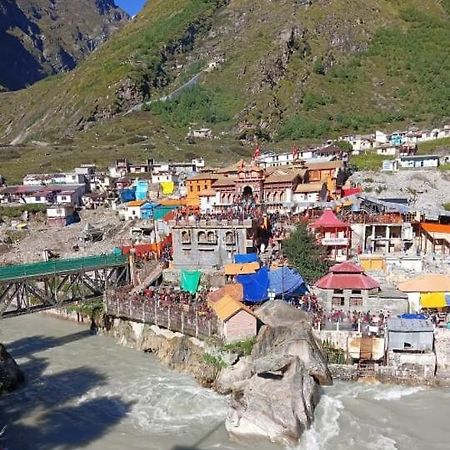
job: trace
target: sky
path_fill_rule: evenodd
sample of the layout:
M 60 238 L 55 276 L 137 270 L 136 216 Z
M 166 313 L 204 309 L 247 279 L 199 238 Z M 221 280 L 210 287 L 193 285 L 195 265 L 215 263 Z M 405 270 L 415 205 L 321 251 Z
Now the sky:
M 127 12 L 132 16 L 136 14 L 140 11 L 147 0 L 116 0 L 115 3 Z

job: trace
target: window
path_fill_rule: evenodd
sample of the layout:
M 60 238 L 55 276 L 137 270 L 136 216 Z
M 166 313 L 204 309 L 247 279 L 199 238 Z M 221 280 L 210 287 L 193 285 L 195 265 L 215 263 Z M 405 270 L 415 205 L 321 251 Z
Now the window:
M 334 294 L 343 294 L 343 290 L 341 289 L 334 289 Z
M 231 231 L 227 231 L 225 235 L 225 242 L 227 245 L 234 244 L 235 242 L 235 237 L 233 232 Z
M 184 244 L 190 244 L 191 242 L 191 235 L 189 231 L 184 230 L 181 234 L 181 242 Z
M 359 306 L 363 306 L 363 301 L 362 297 L 350 297 L 349 303 L 350 307 Z
M 333 297 L 332 300 L 332 306 L 336 306 L 338 307 L 345 306 L 345 299 L 342 297 Z
M 197 185 L 197 192 L 200 192 L 200 185 Z
M 207 241 L 207 237 L 205 232 L 203 231 L 199 231 L 197 237 L 198 243 L 206 243 Z
M 192 193 L 194 190 L 192 185 L 190 185 L 190 192 Z
M 352 290 L 352 294 L 359 295 L 361 295 L 361 290 Z

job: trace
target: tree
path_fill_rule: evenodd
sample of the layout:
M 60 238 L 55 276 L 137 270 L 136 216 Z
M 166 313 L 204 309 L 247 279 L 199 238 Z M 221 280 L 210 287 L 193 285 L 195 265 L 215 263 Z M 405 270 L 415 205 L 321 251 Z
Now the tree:
M 306 224 L 299 224 L 294 232 L 282 244 L 282 250 L 284 255 L 295 268 L 296 268 L 307 283 L 311 284 L 327 273 L 331 265 L 330 261 L 327 258 L 323 247 L 317 244 L 314 235 L 308 231 Z

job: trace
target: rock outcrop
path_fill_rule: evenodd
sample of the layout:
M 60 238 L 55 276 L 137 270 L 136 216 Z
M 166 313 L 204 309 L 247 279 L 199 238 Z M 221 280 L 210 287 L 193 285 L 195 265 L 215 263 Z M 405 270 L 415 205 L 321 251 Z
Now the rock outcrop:
M 0 5 L 0 60 L 0 85 L 10 90 L 21 89 L 47 76 L 71 70 L 82 60 L 92 52 L 128 20 L 128 15 L 114 4 L 113 0 L 46 0 L 1 0 Z
M 205 356 L 208 352 L 205 343 L 194 338 L 185 335 L 160 328 L 154 325 L 146 325 L 116 318 L 110 322 L 102 325 L 103 329 L 116 338 L 121 345 L 133 348 L 153 354 L 163 363 L 171 369 L 183 372 L 187 372 L 194 376 L 198 383 L 205 387 L 211 387 L 217 376 L 220 368 L 212 363 L 205 360 Z
M 258 318 L 265 324 L 260 331 L 250 357 L 241 359 L 231 368 L 223 369 L 217 378 L 216 385 L 218 392 L 231 393 L 230 409 L 226 422 L 226 427 L 233 440 L 242 441 L 258 438 L 267 438 L 273 442 L 289 445 L 296 442 L 304 431 L 311 426 L 314 416 L 314 410 L 320 399 L 320 385 L 332 384 L 332 379 L 323 354 L 314 337 L 306 314 L 280 301 L 271 301 L 257 311 Z
M 3 392 L 8 392 L 13 390 L 17 387 L 24 382 L 24 376 L 19 367 L 15 361 L 2 344 L 0 344 L 0 394 Z

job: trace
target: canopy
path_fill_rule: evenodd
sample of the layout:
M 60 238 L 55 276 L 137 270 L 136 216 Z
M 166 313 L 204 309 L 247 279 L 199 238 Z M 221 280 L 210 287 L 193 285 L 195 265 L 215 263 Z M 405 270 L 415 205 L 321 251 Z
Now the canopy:
M 423 308 L 441 308 L 445 307 L 450 306 L 450 294 L 446 294 L 443 292 L 433 292 L 429 293 L 420 293 L 420 303 Z
M 288 267 L 282 267 L 270 271 L 269 274 L 270 290 L 276 294 L 274 295 L 287 294 L 294 293 L 295 292 L 300 294 L 308 291 L 305 283 L 303 279 L 300 275 L 295 269 Z
M 237 263 L 250 263 L 259 261 L 259 259 L 257 253 L 250 253 L 248 254 L 235 254 L 234 257 L 234 262 Z
M 256 262 L 251 262 L 253 263 L 239 264 L 232 263 L 224 265 L 224 269 L 225 275 L 231 275 L 250 274 L 254 273 L 260 268 L 260 264 Z
M 193 271 L 181 270 L 181 289 L 188 292 L 192 294 L 196 293 L 198 289 L 201 275 L 201 271 Z
M 263 267 L 254 274 L 246 275 L 239 275 L 235 278 L 239 283 L 243 285 L 244 300 L 251 303 L 260 303 L 268 299 L 269 279 L 269 270 L 265 267 Z
M 401 283 L 398 286 L 399 290 L 405 292 L 450 292 L 450 275 L 436 274 L 428 274 L 426 275 L 421 275 Z

